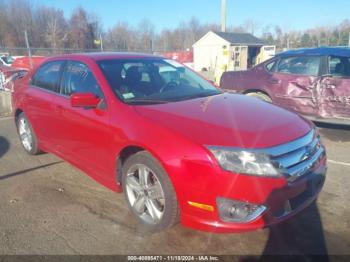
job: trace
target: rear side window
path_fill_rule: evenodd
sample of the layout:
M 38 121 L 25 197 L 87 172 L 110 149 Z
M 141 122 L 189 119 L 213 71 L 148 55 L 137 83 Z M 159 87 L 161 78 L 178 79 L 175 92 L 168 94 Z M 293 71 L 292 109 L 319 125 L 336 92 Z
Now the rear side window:
M 331 56 L 329 59 L 329 72 L 332 76 L 345 77 L 350 77 L 350 58 L 348 57 L 343 57 Z
M 91 70 L 84 64 L 79 62 L 71 61 L 66 66 L 63 75 L 61 86 L 61 93 L 64 95 L 69 96 L 73 93 L 92 93 L 101 98 L 104 96 Z
M 32 79 L 31 84 L 38 87 L 48 90 L 56 92 L 58 92 L 58 84 L 60 77 L 61 69 L 63 62 L 64 61 L 55 61 L 53 62 L 49 62 L 41 66 L 35 74 Z
M 313 56 L 297 56 L 295 57 L 289 57 L 281 58 L 281 59 L 276 69 L 276 72 L 288 74 L 304 75 L 315 76 L 319 75 L 319 70 L 321 63 L 322 58 L 321 57 Z

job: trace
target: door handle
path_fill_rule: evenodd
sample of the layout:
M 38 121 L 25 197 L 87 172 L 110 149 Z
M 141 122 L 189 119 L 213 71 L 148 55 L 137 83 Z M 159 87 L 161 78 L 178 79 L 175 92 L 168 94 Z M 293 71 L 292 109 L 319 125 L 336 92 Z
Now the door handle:
M 268 83 L 273 84 L 280 84 L 281 82 L 281 80 L 273 78 L 270 78 L 268 81 Z

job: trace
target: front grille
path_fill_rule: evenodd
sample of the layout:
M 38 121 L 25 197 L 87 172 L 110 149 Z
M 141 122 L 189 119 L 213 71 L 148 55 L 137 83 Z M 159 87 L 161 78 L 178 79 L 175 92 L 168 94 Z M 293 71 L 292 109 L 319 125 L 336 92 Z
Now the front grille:
M 322 159 L 325 154 L 325 150 L 322 144 L 321 145 L 319 134 L 318 136 L 316 132 L 313 128 L 309 133 L 302 137 L 298 139 L 285 144 L 267 149 L 265 152 L 270 155 L 272 161 L 276 167 L 280 169 L 282 173 L 286 176 L 288 181 L 292 182 L 310 172 L 318 163 Z
M 301 138 L 291 142 L 284 145 L 286 151 L 278 155 L 274 155 L 272 159 L 281 168 L 283 172 L 287 177 L 288 181 L 294 181 L 310 172 L 318 163 L 321 158 L 325 155 L 325 150 L 322 144 L 321 144 L 319 135 L 317 135 L 314 129 L 305 136 Z

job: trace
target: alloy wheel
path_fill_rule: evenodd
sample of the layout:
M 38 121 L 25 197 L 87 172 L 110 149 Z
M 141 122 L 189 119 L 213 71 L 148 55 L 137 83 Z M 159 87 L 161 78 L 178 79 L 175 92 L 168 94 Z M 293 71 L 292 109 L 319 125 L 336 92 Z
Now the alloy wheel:
M 125 182 L 126 190 L 126 194 L 129 202 L 132 208 L 137 215 L 145 222 L 149 224 L 158 224 L 161 220 L 163 216 L 164 212 L 165 204 L 165 198 L 163 189 L 161 184 L 156 174 L 150 168 L 143 164 L 135 164 L 129 168 L 126 178 Z
M 21 141 L 22 144 L 27 151 L 31 151 L 33 147 L 33 138 L 31 130 L 28 122 L 25 118 L 21 118 L 19 121 L 19 123 L 18 128 Z

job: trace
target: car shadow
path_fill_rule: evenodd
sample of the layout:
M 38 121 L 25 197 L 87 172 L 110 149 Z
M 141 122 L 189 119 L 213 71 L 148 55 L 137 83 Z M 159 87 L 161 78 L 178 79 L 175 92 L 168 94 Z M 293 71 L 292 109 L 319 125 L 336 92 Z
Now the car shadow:
M 303 211 L 287 221 L 271 227 L 270 230 L 269 237 L 264 250 L 263 255 L 299 255 L 304 256 L 317 255 L 321 255 L 325 258 L 327 258 L 328 254 L 321 220 L 318 208 L 316 202 L 313 202 L 310 206 Z M 322 260 L 327 262 L 328 260 Z
M 15 172 L 1 176 L 0 175 L 0 180 L 2 180 L 16 176 L 20 175 L 36 170 L 47 167 L 62 163 L 65 161 L 57 161 L 55 162 L 54 162 L 47 164 L 31 168 L 26 169 L 16 172 Z
M 4 156 L 9 149 L 10 145 L 7 139 L 2 136 L 0 136 L 0 158 Z
M 327 262 L 329 261 L 328 252 L 325 239 L 323 227 L 316 201 L 314 201 L 311 205 L 293 217 L 285 221 L 268 228 L 269 232 L 268 239 L 264 249 L 260 257 L 250 257 L 242 259 L 241 262 L 268 261 L 316 261 Z

